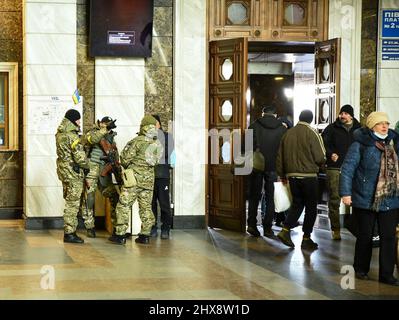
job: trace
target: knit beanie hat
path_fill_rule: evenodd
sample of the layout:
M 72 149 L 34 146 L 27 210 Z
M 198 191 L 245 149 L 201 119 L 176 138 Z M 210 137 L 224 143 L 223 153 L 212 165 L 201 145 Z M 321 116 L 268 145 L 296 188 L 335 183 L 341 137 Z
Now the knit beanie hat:
M 65 117 L 66 118 L 76 125 L 76 121 L 80 119 L 81 119 L 81 115 L 80 115 L 79 111 L 78 111 L 74 109 L 70 109 L 66 112 Z
M 155 126 L 157 121 L 153 116 L 149 115 L 145 115 L 142 120 L 141 122 L 141 126 L 152 125 L 154 125 Z
M 304 110 L 300 113 L 299 117 L 299 121 L 308 122 L 306 123 L 311 123 L 313 119 L 313 114 L 311 110 Z
M 387 114 L 384 112 L 378 112 L 377 111 L 370 113 L 370 114 L 367 118 L 366 122 L 366 126 L 370 129 L 371 129 L 377 124 L 381 122 L 388 122 L 389 124 L 389 120 Z
M 342 107 L 340 110 L 339 114 L 343 113 L 341 112 L 345 112 L 348 113 L 353 119 L 354 115 L 354 111 L 352 106 L 348 104 L 347 104 L 343 106 Z

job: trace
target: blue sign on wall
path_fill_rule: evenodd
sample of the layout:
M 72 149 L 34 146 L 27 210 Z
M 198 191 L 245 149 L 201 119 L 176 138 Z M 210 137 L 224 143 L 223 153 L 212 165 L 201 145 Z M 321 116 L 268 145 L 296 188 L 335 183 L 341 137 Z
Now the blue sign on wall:
M 399 10 L 383 10 L 382 25 L 382 37 L 385 38 L 392 38 L 399 37 Z

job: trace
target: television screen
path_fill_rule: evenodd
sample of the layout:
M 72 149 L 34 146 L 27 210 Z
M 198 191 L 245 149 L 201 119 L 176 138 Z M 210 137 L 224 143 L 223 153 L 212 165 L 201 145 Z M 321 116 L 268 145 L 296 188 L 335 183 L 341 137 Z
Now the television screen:
M 89 45 L 91 57 L 101 56 L 124 57 L 147 57 L 151 56 L 152 40 L 153 4 L 153 0 L 90 0 L 90 24 Z

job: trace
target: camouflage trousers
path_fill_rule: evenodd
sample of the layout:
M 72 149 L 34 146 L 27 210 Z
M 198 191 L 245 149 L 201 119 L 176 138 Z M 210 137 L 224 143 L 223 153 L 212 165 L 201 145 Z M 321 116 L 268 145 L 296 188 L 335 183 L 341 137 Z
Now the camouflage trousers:
M 153 190 L 150 190 L 137 187 L 128 188 L 122 187 L 121 193 L 119 199 L 116 209 L 116 218 L 115 231 L 117 235 L 124 235 L 128 227 L 129 217 L 131 213 L 131 209 L 133 204 L 137 199 L 139 206 L 139 214 L 141 221 L 141 229 L 140 234 L 145 235 L 150 235 L 151 229 L 155 222 L 154 214 L 152 213 L 151 204 L 152 202 Z
M 86 186 L 85 185 L 86 191 L 82 196 L 81 206 L 80 211 L 82 215 L 86 229 L 91 229 L 95 227 L 95 219 L 94 212 L 95 198 L 96 190 L 99 189 L 102 195 L 110 199 L 111 209 L 111 221 L 114 226 L 116 223 L 116 219 L 115 210 L 118 200 L 119 196 L 115 186 L 111 184 L 105 188 L 99 183 L 100 171 L 103 167 L 101 165 L 91 162 L 90 163 L 90 171 L 85 180 Z
M 62 182 L 63 186 L 63 198 L 65 199 L 64 218 L 64 233 L 69 234 L 75 232 L 78 224 L 77 213 L 78 215 L 83 187 L 83 180 L 77 179 L 72 179 Z

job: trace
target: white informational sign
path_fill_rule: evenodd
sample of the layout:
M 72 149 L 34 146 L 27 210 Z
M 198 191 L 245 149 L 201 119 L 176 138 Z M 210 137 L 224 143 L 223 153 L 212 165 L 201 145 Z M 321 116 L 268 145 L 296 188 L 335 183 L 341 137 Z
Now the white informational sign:
M 67 110 L 72 109 L 77 109 L 83 118 L 83 96 L 80 97 L 80 102 L 75 105 L 71 97 L 61 96 L 30 96 L 28 99 L 28 124 L 28 134 L 37 135 L 44 135 L 55 134 L 58 127 L 64 117 Z M 82 118 L 81 122 L 81 131 L 83 131 L 83 120 Z

